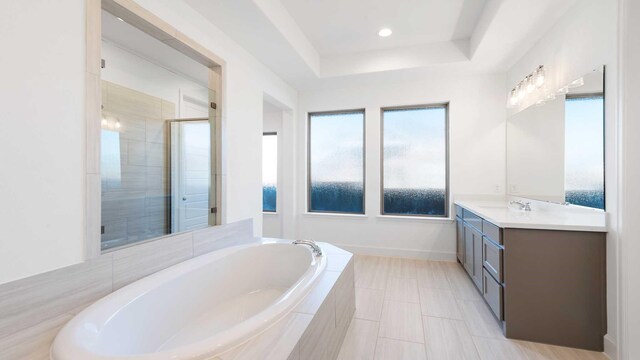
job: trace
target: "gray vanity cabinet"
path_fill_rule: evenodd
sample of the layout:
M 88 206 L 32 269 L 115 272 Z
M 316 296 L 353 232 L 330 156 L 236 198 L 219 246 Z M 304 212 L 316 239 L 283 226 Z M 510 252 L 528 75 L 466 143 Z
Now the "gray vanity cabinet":
M 482 224 L 482 219 L 470 212 L 462 210 L 456 219 L 457 227 L 457 255 L 458 259 L 472 279 L 478 289 L 482 288 L 482 266 L 483 261 L 482 257 L 483 237 L 480 229 Z
M 456 225 L 457 229 L 456 234 L 457 239 L 456 242 L 456 253 L 458 261 L 462 264 L 466 263 L 465 262 L 465 245 L 464 232 L 463 219 L 456 217 Z
M 606 233 L 599 232 L 510 228 L 501 228 L 470 211 L 456 206 L 457 244 L 457 257 L 492 312 L 500 323 L 507 338 L 539 342 L 598 351 L 603 351 L 606 329 Z

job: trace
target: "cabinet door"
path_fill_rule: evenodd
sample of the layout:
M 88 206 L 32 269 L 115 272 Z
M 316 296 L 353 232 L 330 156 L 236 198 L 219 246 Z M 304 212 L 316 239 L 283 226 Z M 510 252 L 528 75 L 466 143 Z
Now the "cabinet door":
M 473 269 L 474 269 L 472 278 L 477 288 L 482 291 L 483 283 L 483 241 L 482 234 L 479 232 L 474 230 L 473 235 Z
M 474 258 L 473 253 L 473 236 L 474 231 L 472 227 L 465 222 L 463 227 L 464 233 L 464 260 L 463 264 L 468 274 L 473 278 L 473 268 L 474 270 L 473 261 Z
M 456 240 L 457 254 L 457 258 L 463 265 L 465 261 L 465 242 L 464 227 L 463 222 L 460 218 L 456 218 Z

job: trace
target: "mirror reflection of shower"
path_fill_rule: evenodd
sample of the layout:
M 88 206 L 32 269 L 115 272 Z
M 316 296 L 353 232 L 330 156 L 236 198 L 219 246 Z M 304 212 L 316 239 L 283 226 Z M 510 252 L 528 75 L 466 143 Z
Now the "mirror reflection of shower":
M 196 229 L 215 224 L 215 177 L 211 166 L 215 144 L 215 114 L 211 109 L 216 94 L 209 89 L 209 68 L 201 64 L 103 10 L 102 15 L 103 36 L 101 53 L 105 63 L 101 73 L 102 85 L 101 157 L 102 251 L 123 246 L 173 233 Z

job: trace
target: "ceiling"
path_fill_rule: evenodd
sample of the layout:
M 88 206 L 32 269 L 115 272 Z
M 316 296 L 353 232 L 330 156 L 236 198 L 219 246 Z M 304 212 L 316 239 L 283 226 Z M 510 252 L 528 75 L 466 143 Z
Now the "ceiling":
M 485 73 L 490 72 L 504 72 L 521 57 L 576 3 L 583 0 L 183 0 L 282 78 L 298 89 L 319 88 L 329 83 L 343 83 L 353 78 L 407 78 L 419 73 L 440 73 L 447 71 Z M 377 32 L 384 27 L 392 29 L 394 34 L 385 38 L 378 37 Z
M 281 0 L 282 4 L 300 27 L 320 55 L 324 55 L 384 49 L 455 40 L 469 39 L 485 6 L 485 0 L 352 0 L 348 1 L 340 0 Z M 393 32 L 392 36 L 384 38 L 378 36 L 378 31 L 382 28 L 390 28 Z

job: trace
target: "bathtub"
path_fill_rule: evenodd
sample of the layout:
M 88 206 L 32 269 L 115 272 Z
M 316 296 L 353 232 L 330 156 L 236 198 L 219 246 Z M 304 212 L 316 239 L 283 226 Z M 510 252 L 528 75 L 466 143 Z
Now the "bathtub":
M 326 266 L 326 256 L 315 257 L 307 245 L 294 245 L 282 240 L 264 240 L 260 243 L 228 248 L 197 257 L 156 273 L 120 289 L 93 304 L 77 315 L 60 330 L 51 347 L 50 358 L 56 360 L 159 359 L 208 359 L 243 342 L 267 329 L 302 300 Z

